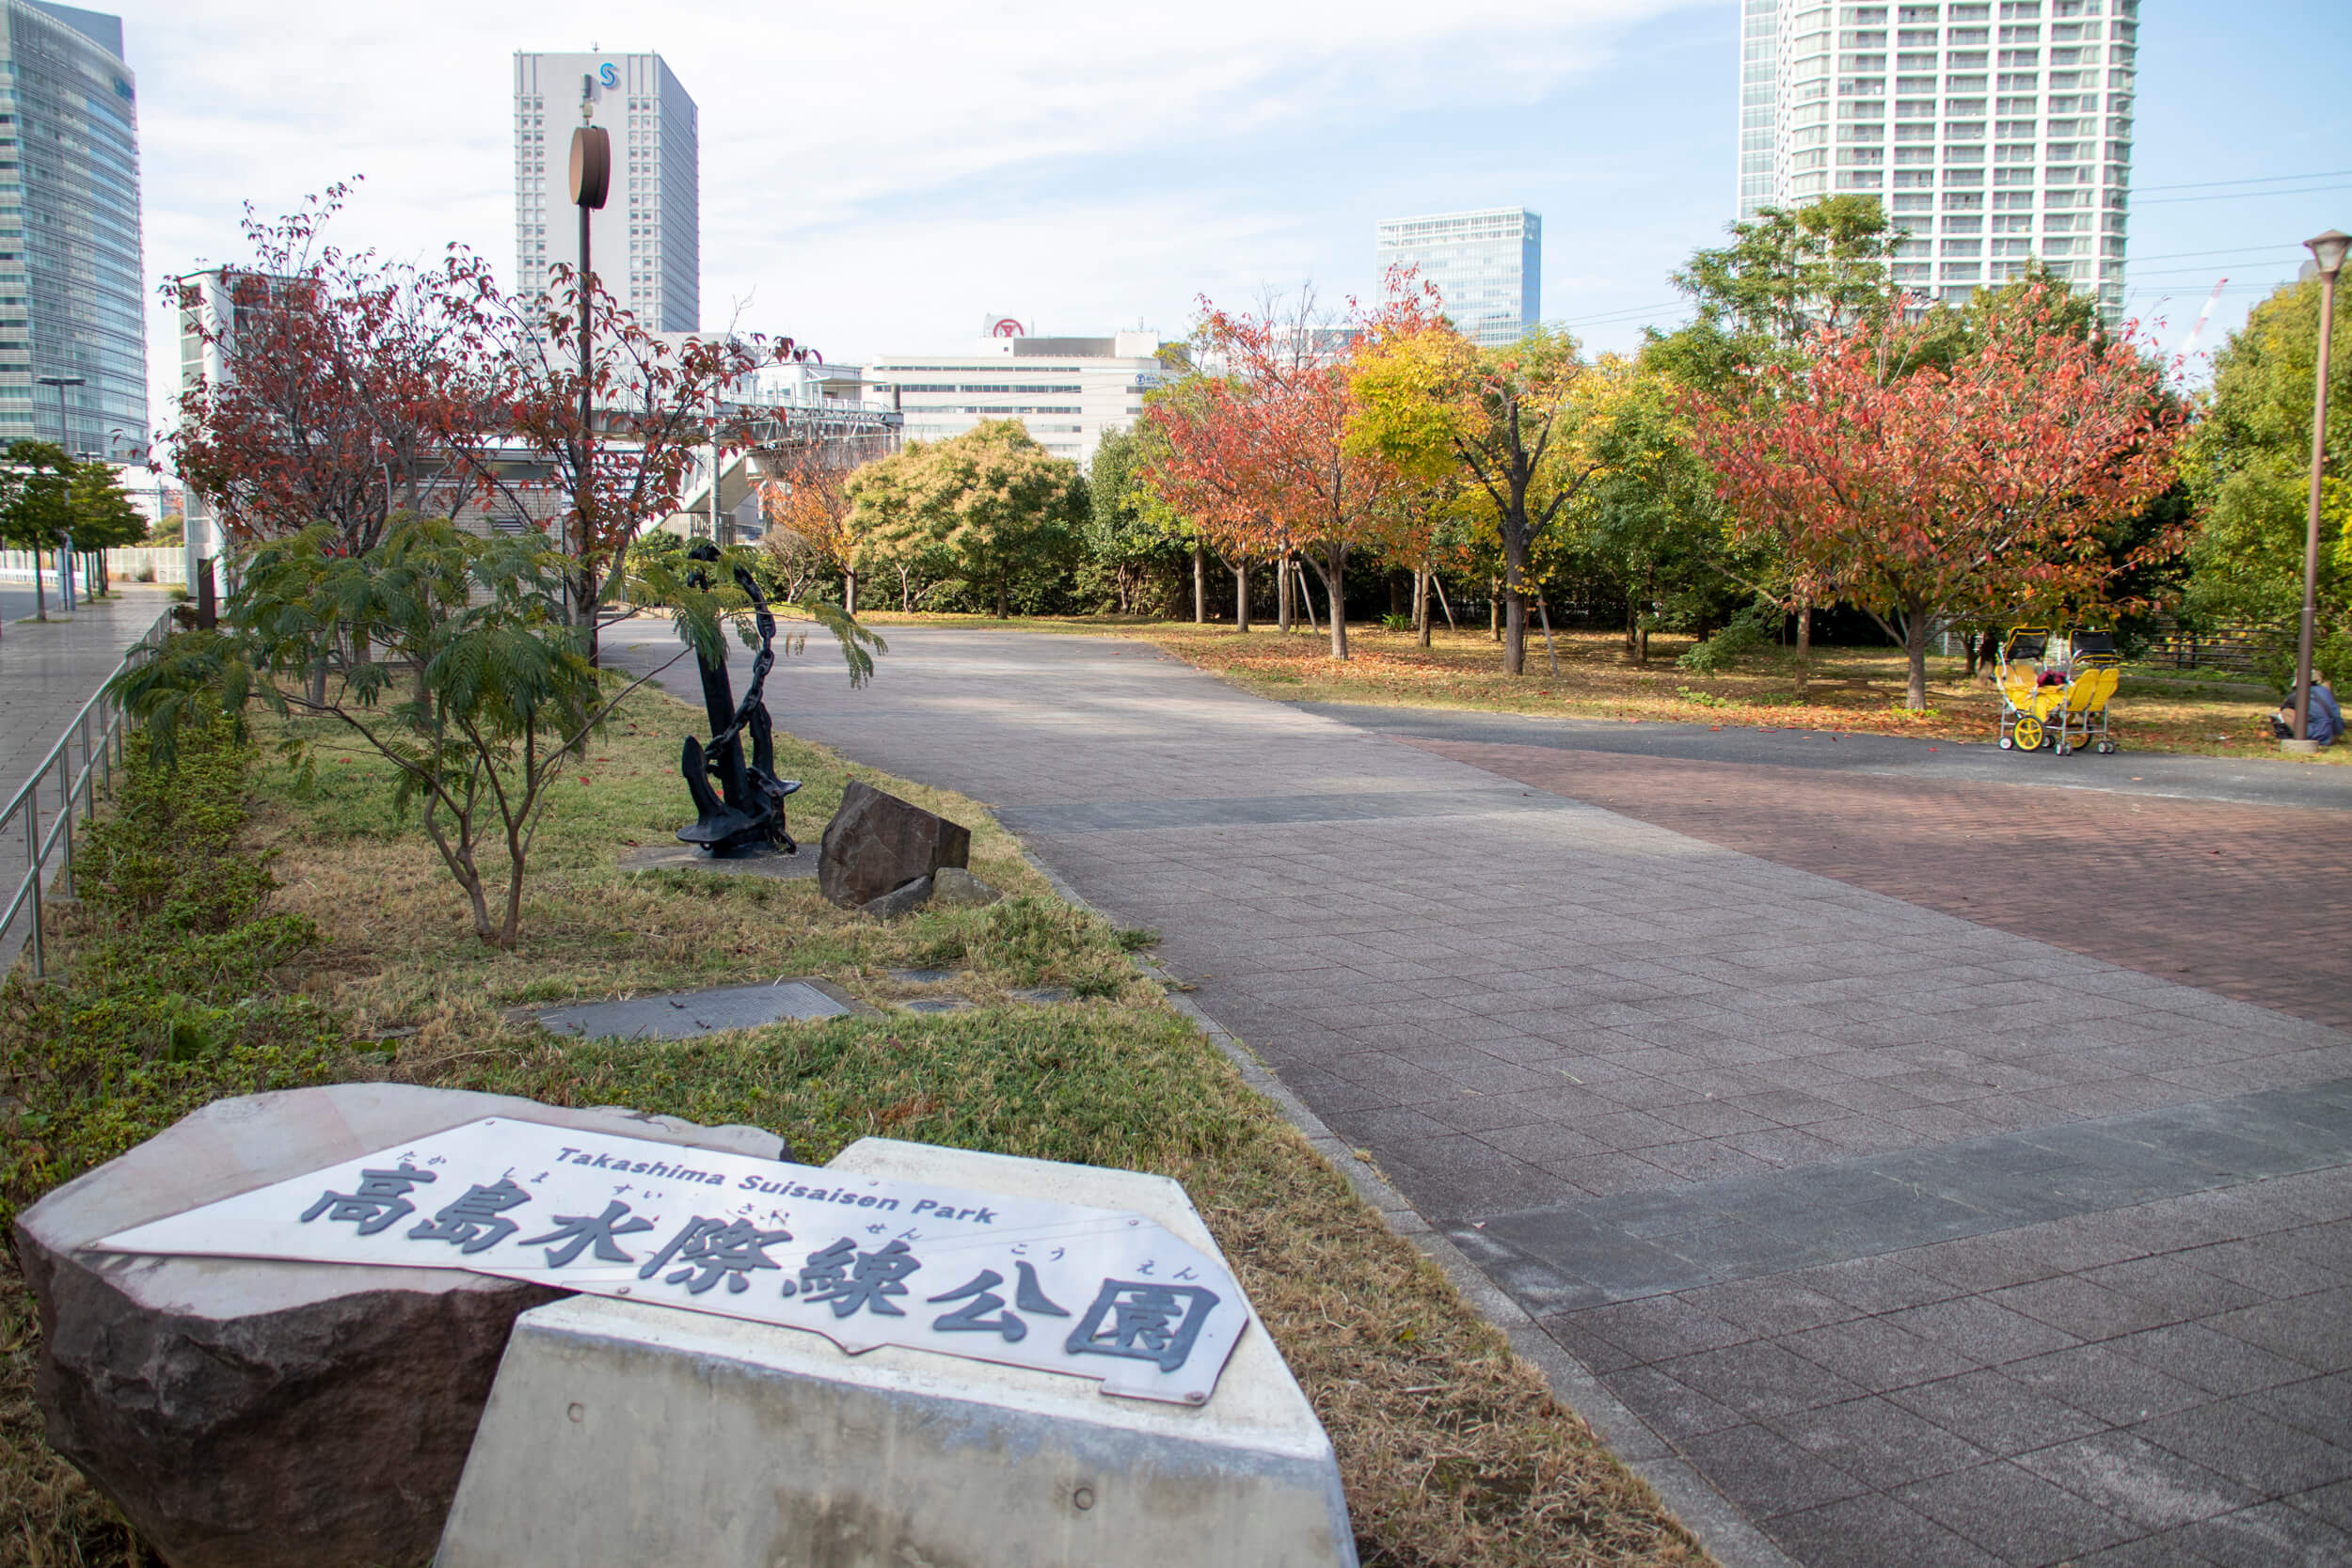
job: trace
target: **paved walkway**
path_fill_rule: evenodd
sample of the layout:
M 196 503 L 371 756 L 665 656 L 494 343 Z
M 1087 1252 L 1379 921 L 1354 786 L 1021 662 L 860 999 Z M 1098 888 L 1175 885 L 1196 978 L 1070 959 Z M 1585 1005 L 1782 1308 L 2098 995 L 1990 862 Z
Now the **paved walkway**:
M 0 585 L 0 803 L 5 803 L 49 752 L 67 724 L 119 664 L 127 646 L 141 637 L 171 602 L 167 593 L 154 589 L 130 589 L 119 584 L 107 600 L 79 604 L 71 618 L 60 615 L 54 579 L 46 587 L 50 623 L 25 620 L 35 612 L 31 584 Z
M 31 583 L 0 585 L 0 806 L 7 803 L 44 760 L 69 724 L 119 665 L 127 646 L 139 639 L 171 602 L 164 590 L 117 588 L 107 599 L 78 605 L 70 619 L 60 614 L 53 578 L 44 589 L 51 622 L 29 621 L 35 609 Z M 24 822 L 20 817 L 0 824 L 0 911 L 5 911 L 28 862 Z M 0 930 L 0 975 L 9 972 L 29 934 L 29 915 L 21 915 L 14 925 Z M 53 784 L 43 789 L 40 804 L 44 823 L 53 818 L 62 789 Z
M 1691 777 L 1616 778 L 1608 810 L 1589 774 L 1425 733 L 1415 746 L 1336 718 L 1247 697 L 1147 647 L 1099 639 L 895 629 L 876 685 L 852 694 L 828 654 L 785 662 L 769 687 L 778 724 L 878 766 L 977 796 L 1107 913 L 1163 932 L 1162 958 L 1327 1121 L 1356 1143 L 1646 1424 L 1606 1425 L 1630 1459 L 1686 1459 L 1788 1554 L 1807 1564 L 2337 1563 L 2352 1560 L 2352 1038 L 2322 1022 L 2167 979 L 2137 887 L 2106 911 L 2079 873 L 2016 866 L 2013 886 L 2057 878 L 2086 927 L 2114 916 L 2125 934 L 2084 951 L 1950 911 L 1945 884 L 1973 859 L 1946 855 L 1899 878 L 1882 862 L 1912 851 L 1883 820 L 1841 847 L 1828 829 L 1874 785 L 1776 759 L 1770 797 L 1845 789 L 1791 845 L 1767 840 L 1751 800 L 1703 824 L 1740 847 L 1659 823 Z M 1952 796 L 1920 845 L 2082 796 L 1971 781 L 1886 781 L 1885 786 L 1995 789 L 2006 807 Z M 2185 797 L 2158 838 L 2187 835 L 2234 863 L 2278 826 Z M 2251 957 L 2273 934 L 2211 892 L 2194 910 L 2218 969 L 2265 979 Z M 2269 902 L 2306 908 L 2337 955 L 2352 936 L 2312 862 L 2289 857 Z M 2342 842 L 2352 816 L 2264 797 L 2309 842 Z M 2221 763 L 2165 786 L 2177 795 L 2264 793 Z M 1773 1548 L 1725 1540 L 1748 1562 Z

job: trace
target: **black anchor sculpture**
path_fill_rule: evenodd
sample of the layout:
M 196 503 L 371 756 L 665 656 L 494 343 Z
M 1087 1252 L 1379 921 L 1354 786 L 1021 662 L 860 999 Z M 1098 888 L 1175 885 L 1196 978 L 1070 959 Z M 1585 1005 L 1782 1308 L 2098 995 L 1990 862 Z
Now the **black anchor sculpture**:
M 764 682 L 773 664 L 774 619 L 763 594 L 749 570 L 738 563 L 732 576 L 753 602 L 760 645 L 748 687 L 739 704 L 734 702 L 723 655 L 714 663 L 698 656 L 706 709 L 714 733 L 707 742 L 685 738 L 680 768 L 698 812 L 698 820 L 676 836 L 716 857 L 772 847 L 789 855 L 799 848 L 787 829 L 786 799 L 803 787 L 799 780 L 778 780 L 773 773 L 771 720 L 763 700 Z M 718 547 L 706 539 L 689 547 L 688 560 L 712 563 L 721 559 Z M 698 588 L 707 588 L 707 578 L 698 570 L 691 578 Z M 752 744 L 750 761 L 744 761 L 743 739 L 747 731 Z

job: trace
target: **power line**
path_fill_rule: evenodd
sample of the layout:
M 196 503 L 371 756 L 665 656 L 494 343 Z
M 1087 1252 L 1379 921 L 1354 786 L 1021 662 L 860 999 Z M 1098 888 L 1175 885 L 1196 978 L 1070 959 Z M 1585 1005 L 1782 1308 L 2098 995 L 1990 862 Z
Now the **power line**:
M 2296 250 L 2302 246 L 2283 245 L 2250 248 L 2241 247 L 2217 250 L 2164 253 L 2129 258 L 2134 264 L 2143 261 L 2169 260 L 2197 257 L 2236 257 L 2258 258 L 2265 251 L 2280 249 Z
M 2234 266 L 2225 263 L 2208 263 L 2197 265 L 2157 268 L 2142 268 L 2135 261 L 2127 262 L 2132 277 L 2138 278 L 2175 277 L 2216 277 L 2230 272 L 2262 273 L 2283 263 L 2280 262 L 2248 262 Z
M 2159 191 L 2213 188 L 2220 186 L 2263 183 L 2274 183 L 2313 179 L 2329 179 L 2352 175 L 2352 168 L 2286 176 L 2264 177 L 2249 177 L 2242 179 L 2148 186 L 2139 189 Z
M 1678 308 L 1688 309 L 1684 301 L 1675 301 L 1621 309 L 1587 317 L 1565 320 L 1557 325 L 1568 326 L 1582 325 L 1609 325 L 1624 320 L 1637 318 L 1654 311 Z
M 2176 203 L 2284 197 L 2310 194 L 2320 194 L 2352 189 L 2352 185 L 2338 184 L 2306 187 L 2290 190 L 2239 192 L 2200 197 L 2165 197 L 2147 201 L 2134 201 L 2136 206 Z

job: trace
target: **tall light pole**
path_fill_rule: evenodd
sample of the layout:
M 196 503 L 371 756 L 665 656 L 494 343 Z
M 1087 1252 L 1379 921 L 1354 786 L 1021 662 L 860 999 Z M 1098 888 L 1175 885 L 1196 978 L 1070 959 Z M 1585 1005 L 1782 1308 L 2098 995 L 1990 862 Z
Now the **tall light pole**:
M 2352 235 L 2332 230 L 2305 243 L 2313 256 L 2322 292 L 2317 345 L 2315 407 L 2309 498 L 2304 586 L 2294 700 L 2293 740 L 2297 751 L 2308 748 L 2315 618 L 2316 587 L 2326 444 L 2333 309 L 2337 277 L 2352 245 Z
M 85 385 L 85 378 L 78 376 L 41 376 L 37 378 L 39 384 L 56 388 L 60 412 L 60 450 L 72 460 L 71 437 L 66 388 Z M 71 577 L 72 540 L 69 530 L 60 547 L 58 561 L 60 582 L 61 609 L 69 613 L 74 608 Z
M 577 611 L 588 634 L 592 661 L 595 657 L 596 596 L 589 575 L 590 507 L 593 498 L 592 373 L 591 307 L 594 285 L 591 242 L 591 213 L 605 206 L 611 180 L 611 150 L 608 131 L 593 124 L 594 77 L 583 74 L 582 122 L 572 137 L 569 165 L 571 197 L 579 211 L 578 330 L 579 334 L 580 424 L 574 503 L 577 531 L 574 574 Z

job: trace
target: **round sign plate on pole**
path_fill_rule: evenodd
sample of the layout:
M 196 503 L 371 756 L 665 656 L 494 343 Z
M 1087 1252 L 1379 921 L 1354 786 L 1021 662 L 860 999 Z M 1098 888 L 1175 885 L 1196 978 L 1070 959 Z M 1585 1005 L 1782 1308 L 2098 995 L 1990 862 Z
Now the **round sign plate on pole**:
M 604 128 L 591 125 L 576 128 L 571 142 L 569 166 L 571 199 L 575 205 L 600 210 L 605 206 L 610 184 L 611 151 L 609 132 Z

